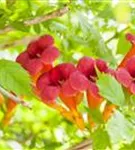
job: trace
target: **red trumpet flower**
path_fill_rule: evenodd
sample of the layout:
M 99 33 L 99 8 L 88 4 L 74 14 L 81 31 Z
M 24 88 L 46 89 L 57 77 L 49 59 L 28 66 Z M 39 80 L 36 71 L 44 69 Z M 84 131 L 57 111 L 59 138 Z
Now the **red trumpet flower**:
M 79 92 L 86 90 L 88 87 L 88 81 L 86 77 L 76 69 L 74 65 L 70 63 L 63 63 L 51 69 L 49 72 L 45 73 L 38 79 L 37 84 L 37 88 L 39 92 L 40 90 L 40 94 L 44 101 L 49 102 L 55 100 L 59 94 L 60 93 L 62 93 L 65 97 L 69 97 L 74 96 Z
M 94 108 L 98 107 L 101 103 L 103 99 L 99 94 L 99 92 L 98 88 L 96 84 L 97 75 L 96 71 L 96 67 L 100 72 L 108 73 L 112 73 L 112 70 L 108 68 L 107 64 L 102 60 L 100 59 L 95 60 L 91 58 L 87 57 L 83 57 L 83 59 L 82 57 L 78 63 L 77 67 L 79 71 L 83 73 L 88 79 L 89 80 L 89 84 L 87 92 L 87 97 L 88 103 L 90 108 Z
M 62 85 L 64 82 L 65 81 L 69 78 L 70 74 L 75 71 L 75 68 L 73 64 L 63 63 L 65 64 L 61 64 L 55 67 L 48 72 L 43 74 L 43 75 L 40 76 L 38 80 L 36 85 L 41 97 L 45 103 L 49 103 L 55 100 L 58 96 L 60 92 L 60 89 Z
M 28 45 L 27 50 L 19 55 L 16 60 L 19 63 L 33 76 L 39 76 L 39 74 L 43 71 L 47 71 L 51 69 L 52 68 L 52 64 L 55 59 L 59 56 L 59 52 L 57 48 L 53 46 L 54 42 L 53 38 L 51 36 L 47 35 L 41 37 L 37 40 L 32 42 Z
M 116 72 L 116 77 L 119 82 L 126 88 L 128 89 L 128 91 L 134 94 L 135 94 L 135 86 L 134 82 L 135 74 L 135 68 L 134 70 L 135 66 L 135 36 L 129 33 L 127 34 L 126 35 L 127 40 L 131 42 L 132 46 L 132 47 L 128 53 L 126 55 L 118 67 L 118 70 Z
M 126 34 L 126 38 L 129 42 L 130 40 L 131 45 L 132 43 L 132 48 L 130 50 L 126 55 L 122 61 L 119 65 L 118 68 L 123 67 L 125 66 L 128 60 L 129 59 L 133 56 L 135 55 L 135 36 L 129 33 Z
M 113 73 L 118 81 L 126 88 L 127 88 L 128 91 L 134 94 L 135 94 L 135 86 L 134 82 L 135 72 L 134 74 L 135 68 L 134 70 L 135 57 L 132 56 L 135 56 L 135 36 L 129 33 L 126 34 L 126 39 L 131 42 L 132 46 L 132 47 L 126 55 L 122 61 L 119 65 L 116 72 L 114 73 Z M 107 121 L 110 117 L 112 114 L 113 110 L 117 109 L 116 108 L 116 106 L 112 104 L 110 106 L 106 106 L 104 111 L 103 116 L 104 121 Z
M 135 81 L 134 83 L 135 79 L 135 56 L 133 56 L 129 59 L 128 59 L 127 63 L 126 63 L 124 68 L 118 68 L 118 70 L 116 72 L 116 77 L 118 81 L 132 93 L 135 94 Z
M 70 63 L 64 63 L 55 67 L 48 72 L 43 74 L 38 80 L 37 83 L 37 89 L 40 97 L 42 98 L 43 102 L 50 105 L 56 102 L 56 98 L 59 96 L 66 106 L 70 109 L 71 113 L 70 115 L 72 115 L 76 122 L 79 127 L 79 128 L 83 129 L 84 127 L 84 125 L 82 117 L 77 111 L 77 106 L 80 102 L 82 99 L 82 95 L 83 97 L 82 91 L 86 90 L 88 87 L 88 81 L 86 77 L 80 72 L 76 69 L 74 65 Z

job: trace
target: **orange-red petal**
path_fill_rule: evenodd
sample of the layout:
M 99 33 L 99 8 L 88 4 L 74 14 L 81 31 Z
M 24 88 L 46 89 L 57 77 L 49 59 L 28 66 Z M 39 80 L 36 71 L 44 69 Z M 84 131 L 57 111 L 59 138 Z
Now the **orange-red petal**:
M 97 86 L 96 85 L 96 84 L 91 82 L 87 91 L 87 98 L 88 104 L 90 108 L 95 108 L 99 107 L 99 106 L 103 100 L 103 98 L 99 95 L 99 91 Z

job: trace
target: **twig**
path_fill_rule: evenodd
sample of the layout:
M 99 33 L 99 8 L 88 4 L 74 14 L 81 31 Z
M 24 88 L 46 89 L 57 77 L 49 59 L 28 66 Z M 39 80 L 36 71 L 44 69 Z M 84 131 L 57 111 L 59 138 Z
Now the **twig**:
M 39 24 L 39 23 L 47 21 L 54 18 L 59 17 L 63 15 L 68 12 L 69 9 L 67 5 L 63 6 L 65 7 L 56 10 L 45 15 L 37 17 L 31 20 L 24 21 L 24 25 L 26 26 L 30 26 L 35 24 Z M 6 26 L 4 29 L 0 30 L 0 34 L 3 34 L 8 32 L 14 30 L 14 28 L 10 26 Z
M 119 34 L 127 30 L 128 28 L 129 30 L 129 26 L 127 26 L 127 27 L 123 29 L 119 32 L 116 32 L 112 37 L 105 41 L 105 44 L 109 44 L 108 43 L 115 38 L 117 38 Z
M 13 30 L 13 28 L 9 26 L 6 26 L 4 29 L 0 30 L 0 34 L 3 34 L 9 32 Z
M 75 146 L 69 148 L 68 150 L 88 150 L 92 149 L 92 140 L 90 139 L 86 139 L 88 140 L 84 140 L 84 141 L 80 143 Z
M 7 91 L 3 88 L 0 86 L 0 93 L 1 93 L 5 96 L 11 99 L 16 103 L 20 104 L 30 109 L 31 109 L 31 108 L 30 104 L 24 101 L 20 98 Z
M 66 6 L 62 8 L 54 11 L 43 16 L 37 17 L 31 20 L 24 21 L 24 23 L 27 27 L 28 26 L 36 24 L 47 21 L 54 18 L 59 17 L 68 12 L 69 8 L 68 10 L 68 6 Z

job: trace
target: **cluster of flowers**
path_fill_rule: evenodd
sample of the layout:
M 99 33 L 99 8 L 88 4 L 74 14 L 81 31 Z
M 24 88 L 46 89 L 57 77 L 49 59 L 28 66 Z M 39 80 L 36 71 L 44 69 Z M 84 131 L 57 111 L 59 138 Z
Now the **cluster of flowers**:
M 19 63 L 29 72 L 32 77 L 36 78 L 35 82 L 36 88 L 36 92 L 43 102 L 50 106 L 55 108 L 61 111 L 63 115 L 69 119 L 77 124 L 81 129 L 84 128 L 84 123 L 83 118 L 79 112 L 77 111 L 77 107 L 80 103 L 83 98 L 84 92 L 86 92 L 87 99 L 89 107 L 93 109 L 98 108 L 104 99 L 99 93 L 99 90 L 96 84 L 96 81 L 98 77 L 96 71 L 97 70 L 104 73 L 110 74 L 116 78 L 123 86 L 129 89 L 131 93 L 135 93 L 135 82 L 134 84 L 135 70 L 134 68 L 135 64 L 135 55 L 130 59 L 124 59 L 118 69 L 114 70 L 110 69 L 105 61 L 101 59 L 95 59 L 88 57 L 84 57 L 80 59 L 76 65 L 69 63 L 63 63 L 53 66 L 53 63 L 60 54 L 59 50 L 54 46 L 54 39 L 49 35 L 45 35 L 34 41 L 29 44 L 26 51 L 22 53 L 18 56 L 16 61 Z M 68 111 L 64 108 L 58 105 L 56 100 L 59 96 L 62 102 L 66 105 L 69 110 Z M 134 36 L 128 34 L 127 39 L 134 43 Z
M 118 67 L 117 71 L 116 72 L 116 78 L 119 82 L 120 83 L 132 94 L 135 94 L 135 81 L 134 83 L 135 79 L 135 36 L 131 34 L 127 34 L 126 36 L 127 40 L 131 42 L 132 46 L 132 47 Z

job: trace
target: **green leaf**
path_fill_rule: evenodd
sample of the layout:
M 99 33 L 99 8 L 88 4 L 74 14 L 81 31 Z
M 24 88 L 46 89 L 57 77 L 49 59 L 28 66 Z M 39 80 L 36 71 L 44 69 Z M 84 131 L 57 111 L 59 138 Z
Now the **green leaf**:
M 122 87 L 117 81 L 115 78 L 110 75 L 102 74 L 101 75 L 100 73 L 99 78 L 97 82 L 97 84 L 99 88 L 100 94 L 107 100 L 119 106 L 123 106 L 125 103 L 125 97 L 123 92 Z
M 63 33 L 67 31 L 67 27 L 63 24 L 60 22 L 56 21 L 52 21 L 50 27 L 51 30 L 54 31 L 62 32 Z
M 16 22 L 12 22 L 11 25 L 12 27 L 16 29 L 24 32 L 28 32 L 29 31 L 29 27 L 28 26 L 26 27 L 23 22 L 19 22 L 15 21 Z
M 117 53 L 122 54 L 126 54 L 131 47 L 131 46 L 130 42 L 126 40 L 125 34 L 123 34 L 119 37 L 117 47 Z M 123 47 L 123 45 L 124 45 L 124 46 Z
M 0 59 L 0 85 L 9 91 L 11 91 L 18 95 L 22 95 L 31 96 L 32 94 L 32 92 L 30 84 L 30 78 L 27 72 L 18 64 L 12 61 L 2 59 L 1 61 Z
M 101 35 L 96 26 L 89 21 L 87 20 L 89 20 L 85 15 L 85 14 L 79 11 L 76 12 L 78 13 L 76 13 L 80 27 L 84 36 L 87 37 L 87 42 L 89 46 L 93 52 L 94 53 L 99 57 L 101 57 L 107 61 L 113 64 L 117 64 L 116 63 L 114 56 L 113 57 L 112 53 L 107 47 Z
M 135 106 L 135 95 L 131 95 L 130 97 L 130 101 L 132 106 Z
M 6 23 L 6 18 L 2 17 L 1 16 L 0 23 L 0 28 L 4 28 L 4 27 Z
M 32 27 L 34 27 L 34 31 L 37 33 L 41 33 L 39 32 L 41 31 L 40 24 L 36 24 Z
M 36 13 L 36 17 L 37 16 L 43 15 L 46 10 L 46 8 L 44 4 L 43 6 L 41 6 L 37 9 Z
M 135 148 L 135 141 L 134 141 L 130 144 L 124 144 L 122 148 L 119 149 L 121 150 L 134 150 Z
M 92 116 L 93 121 L 99 123 L 103 123 L 102 115 L 100 111 L 98 110 L 100 109 L 90 109 L 87 107 L 85 107 L 85 109 L 89 114 L 91 118 Z
M 134 132 L 135 130 L 132 124 L 131 125 L 131 121 L 130 123 L 121 112 L 117 111 L 114 114 L 107 123 L 106 128 L 107 131 L 110 137 L 111 142 L 114 144 L 116 144 L 120 142 L 125 142 L 130 144 L 134 139 Z
M 99 128 L 92 134 L 93 144 L 93 149 L 96 150 L 104 150 L 109 147 L 111 147 L 110 139 L 108 134 L 103 128 Z

